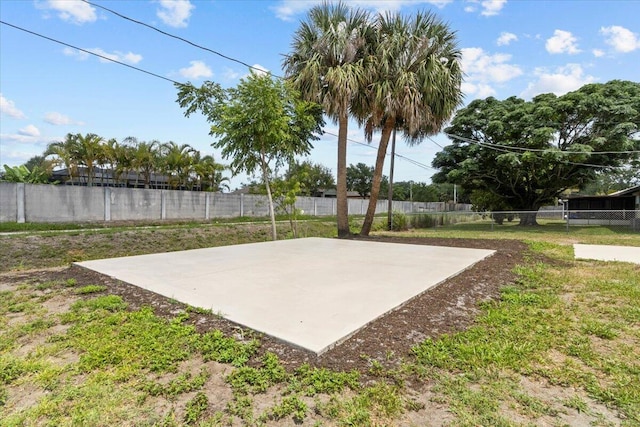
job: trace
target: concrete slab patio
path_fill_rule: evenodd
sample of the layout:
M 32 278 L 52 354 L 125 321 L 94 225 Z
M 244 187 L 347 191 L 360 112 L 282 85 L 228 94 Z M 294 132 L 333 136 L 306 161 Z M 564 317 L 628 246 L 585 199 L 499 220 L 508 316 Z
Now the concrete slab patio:
M 212 310 L 231 321 L 306 349 L 319 355 L 343 341 L 369 323 L 490 255 L 495 251 L 486 250 L 333 239 L 307 238 L 99 260 L 75 263 L 78 265 L 194 306 Z
M 576 259 L 589 259 L 605 261 L 619 261 L 640 264 L 640 247 L 607 245 L 596 245 L 574 244 L 574 254 Z

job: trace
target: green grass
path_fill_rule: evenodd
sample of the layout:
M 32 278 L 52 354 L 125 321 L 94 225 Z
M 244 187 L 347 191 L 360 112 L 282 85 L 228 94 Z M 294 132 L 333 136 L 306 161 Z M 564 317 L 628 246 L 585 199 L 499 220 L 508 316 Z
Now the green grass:
M 0 292 L 0 425 L 135 425 L 162 426 L 283 425 L 394 426 L 412 420 L 416 426 L 426 419 L 456 426 L 571 425 L 586 420 L 593 425 L 640 426 L 640 366 L 637 347 L 640 342 L 640 279 L 637 266 L 625 263 L 574 261 L 571 242 L 600 243 L 617 238 L 640 247 L 640 236 L 596 233 L 591 229 L 570 233 L 545 225 L 530 231 L 511 226 L 489 233 L 463 224 L 395 235 L 526 240 L 531 254 L 515 271 L 519 279 L 502 289 L 498 299 L 480 304 L 475 322 L 465 330 L 417 342 L 410 354 L 398 354 L 393 350 L 362 356 L 371 366 L 365 371 L 342 372 L 306 364 L 287 368 L 276 354 L 261 351 L 259 335 L 230 336 L 216 330 L 202 332 L 190 323 L 189 315 L 213 315 L 209 310 L 178 306 L 173 317 L 158 317 L 150 306 L 132 310 L 123 298 L 109 294 L 109 289 L 83 280 L 63 280 L 38 274 Z M 238 224 L 226 238 L 208 231 L 218 227 L 166 228 L 104 232 L 31 238 L 59 249 L 40 252 L 42 263 L 60 263 L 59 248 L 69 245 L 87 257 L 114 252 L 112 243 L 133 253 L 153 249 L 168 242 L 178 247 L 208 244 L 216 237 L 226 243 L 263 236 L 261 230 Z M 55 315 L 46 308 L 50 299 L 74 301 L 64 312 Z M 98 249 L 70 245 L 90 235 Z M 27 237 L 12 236 L 8 241 L 26 244 Z M 442 421 L 432 417 L 444 413 Z
M 247 224 L 239 222 L 234 224 L 181 224 L 147 227 L 118 227 L 95 230 L 79 230 L 72 233 L 57 231 L 42 233 L 35 232 L 0 236 L 0 271 L 20 270 L 68 265 L 73 262 L 115 257 L 184 250 L 258 242 L 270 240 L 270 227 L 268 223 Z M 299 237 L 334 237 L 336 233 L 335 225 L 321 220 L 302 222 L 298 226 Z M 288 224 L 280 223 L 278 227 L 279 239 L 291 238 Z

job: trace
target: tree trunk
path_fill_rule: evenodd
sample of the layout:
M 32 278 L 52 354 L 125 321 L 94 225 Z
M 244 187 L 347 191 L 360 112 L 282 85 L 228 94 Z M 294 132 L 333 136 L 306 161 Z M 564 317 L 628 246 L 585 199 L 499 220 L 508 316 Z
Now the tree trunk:
M 519 226 L 536 226 L 540 225 L 536 222 L 537 212 L 528 212 L 526 213 L 521 213 L 519 214 L 520 218 Z
M 350 232 L 348 220 L 348 208 L 346 175 L 347 168 L 346 164 L 347 146 L 348 116 L 345 114 L 339 118 L 338 147 L 337 169 L 336 204 L 338 238 L 350 237 Z
M 263 155 L 262 164 L 263 178 L 265 185 L 268 199 L 269 209 L 269 213 L 271 221 L 272 240 L 275 241 L 277 240 L 277 235 L 275 215 L 273 201 L 269 181 L 268 172 L 266 162 Z
M 386 155 L 389 139 L 395 125 L 395 119 L 390 117 L 386 119 L 382 132 L 380 143 L 378 148 L 376 162 L 372 182 L 372 186 L 367 210 L 360 234 L 363 236 L 368 236 L 371 230 L 377 204 L 381 182 L 384 163 Z

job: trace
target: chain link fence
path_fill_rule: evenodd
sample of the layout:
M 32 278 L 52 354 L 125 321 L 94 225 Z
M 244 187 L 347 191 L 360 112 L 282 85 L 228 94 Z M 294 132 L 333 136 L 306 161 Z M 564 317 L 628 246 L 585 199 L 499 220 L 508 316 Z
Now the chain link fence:
M 407 214 L 404 223 L 409 228 L 419 229 L 426 228 L 445 227 L 474 230 L 505 230 L 511 227 L 523 225 L 534 225 L 562 230 L 569 232 L 579 229 L 601 227 L 618 232 L 640 232 L 640 210 L 566 210 L 561 208 L 555 209 L 546 208 L 538 211 L 511 211 L 489 212 L 443 212 Z M 405 215 L 397 212 L 393 215 Z

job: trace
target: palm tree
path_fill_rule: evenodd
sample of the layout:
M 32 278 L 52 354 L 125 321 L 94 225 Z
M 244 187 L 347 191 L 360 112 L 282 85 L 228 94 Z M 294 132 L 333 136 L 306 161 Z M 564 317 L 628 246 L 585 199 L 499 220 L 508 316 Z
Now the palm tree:
M 58 141 L 50 143 L 47 147 L 44 153 L 44 157 L 55 156 L 52 160 L 55 165 L 60 166 L 64 166 L 68 174 L 68 180 L 73 186 L 73 178 L 77 173 L 77 163 L 75 163 L 75 158 L 73 158 L 73 147 L 74 141 L 71 134 L 68 134 L 64 141 Z
M 160 145 L 159 141 L 144 142 L 139 142 L 134 137 L 128 140 L 133 143 L 133 152 L 132 165 L 137 174 L 136 183 L 137 188 L 138 177 L 142 176 L 145 190 L 150 188 L 151 175 L 155 172 L 157 172 L 160 166 L 160 152 L 159 154 Z
M 74 135 L 68 133 L 67 138 L 72 140 L 72 157 L 78 165 L 85 166 L 87 175 L 87 186 L 93 186 L 94 170 L 103 155 L 103 138 L 95 134 L 91 133 L 83 135 L 79 133 Z
M 367 89 L 354 105 L 364 109 L 358 117 L 367 117 L 360 122 L 365 125 L 365 137 L 371 142 L 373 130 L 380 129 L 381 133 L 369 202 L 361 233 L 368 236 L 373 221 L 379 193 L 385 156 L 391 134 L 397 128 L 402 130 L 407 141 L 411 144 L 419 143 L 424 136 L 437 133 L 462 101 L 461 83 L 462 73 L 460 64 L 461 56 L 454 33 L 432 13 L 419 13 L 411 17 L 403 17 L 398 13 L 379 14 L 375 24 L 376 36 L 372 51 L 373 60 L 367 62 Z
M 186 188 L 191 171 L 190 167 L 192 163 L 192 156 L 195 151 L 189 144 L 185 144 L 179 145 L 171 141 L 161 145 L 161 148 L 164 171 L 167 175 L 170 187 L 176 189 L 181 186 Z
M 284 66 L 287 77 L 306 100 L 316 102 L 322 106 L 325 112 L 333 121 L 338 123 L 337 186 L 337 224 L 339 237 L 349 236 L 346 172 L 347 135 L 349 115 L 354 100 L 361 89 L 364 78 L 366 50 L 372 31 L 369 21 L 369 13 L 359 9 L 352 9 L 341 2 L 336 4 L 324 3 L 311 9 L 306 22 L 302 22 L 300 28 L 296 31 L 292 45 L 293 52 L 284 59 Z
M 209 154 L 199 159 L 199 151 L 197 156 L 198 160 L 194 165 L 194 170 L 197 177 L 197 181 L 201 191 L 219 192 L 224 188 L 229 189 L 228 182 L 229 178 L 222 176 L 222 172 L 226 169 L 226 166 L 215 162 L 214 157 Z

